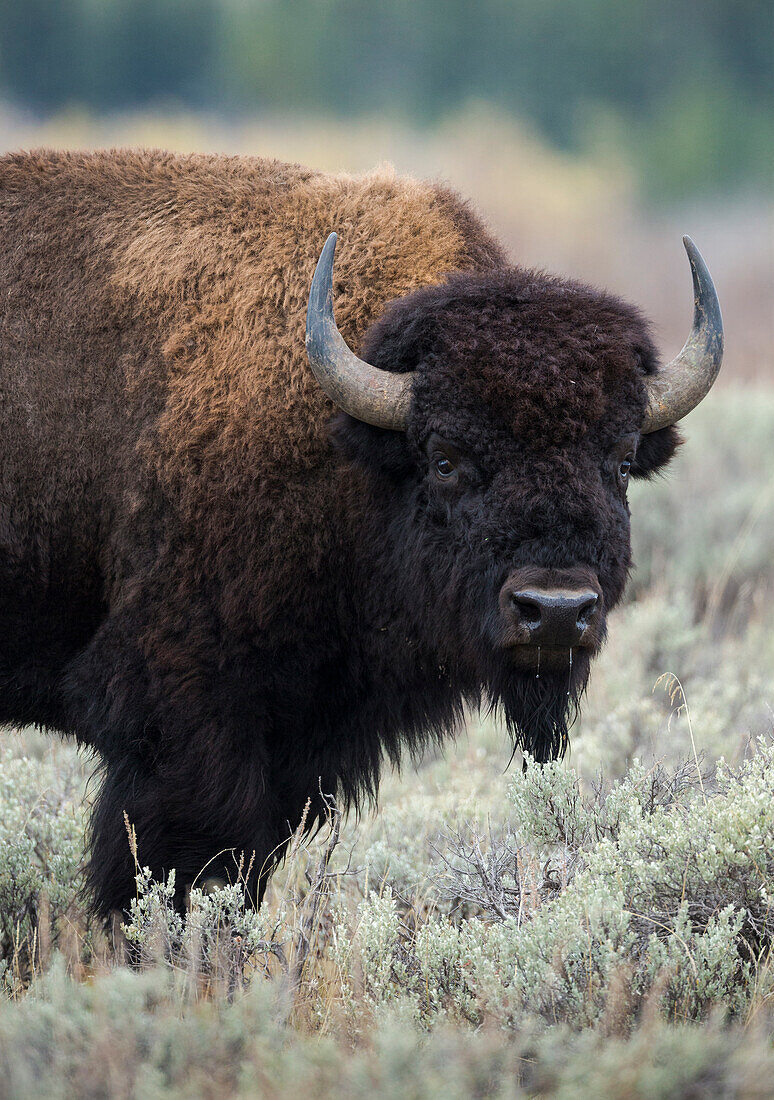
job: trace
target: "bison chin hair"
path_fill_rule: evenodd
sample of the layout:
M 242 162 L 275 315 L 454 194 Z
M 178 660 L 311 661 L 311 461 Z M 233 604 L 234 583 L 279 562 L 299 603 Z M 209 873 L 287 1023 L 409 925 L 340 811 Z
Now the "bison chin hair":
M 503 717 L 514 745 L 514 752 L 519 748 L 541 763 L 561 758 L 567 749 L 569 731 L 578 717 L 581 701 L 587 685 L 590 667 L 590 658 L 582 653 L 574 657 L 572 670 L 546 670 L 538 675 L 533 671 L 499 667 L 490 676 L 487 689 L 490 710 Z

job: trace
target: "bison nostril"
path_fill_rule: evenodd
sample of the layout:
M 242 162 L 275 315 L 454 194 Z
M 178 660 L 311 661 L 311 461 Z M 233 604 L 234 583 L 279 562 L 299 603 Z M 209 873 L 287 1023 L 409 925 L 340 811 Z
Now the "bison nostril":
M 577 620 L 577 625 L 583 628 L 587 626 L 589 619 L 596 609 L 599 602 L 599 598 L 596 594 L 592 594 L 578 609 Z
M 539 625 L 541 620 L 541 609 L 540 605 L 536 600 L 526 598 L 518 593 L 511 594 L 511 604 L 518 617 L 524 625 L 533 628 Z

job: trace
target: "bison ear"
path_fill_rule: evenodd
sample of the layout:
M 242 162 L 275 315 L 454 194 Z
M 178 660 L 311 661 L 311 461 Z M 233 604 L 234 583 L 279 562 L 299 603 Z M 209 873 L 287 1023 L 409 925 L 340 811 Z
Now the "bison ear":
M 674 426 L 669 426 L 642 436 L 639 444 L 631 471 L 632 477 L 648 478 L 664 468 L 671 460 L 676 450 L 683 442 L 682 438 Z
M 361 354 L 370 357 L 368 361 L 378 364 L 381 369 L 402 373 L 413 372 L 436 344 L 438 335 L 437 319 L 424 302 L 422 290 L 388 304 L 382 317 L 371 325 L 364 337 Z
M 386 475 L 397 482 L 411 473 L 415 464 L 412 458 L 411 448 L 405 433 L 374 427 L 356 419 L 345 413 L 340 413 L 331 420 L 330 430 L 332 443 L 339 453 L 370 473 L 382 476 Z

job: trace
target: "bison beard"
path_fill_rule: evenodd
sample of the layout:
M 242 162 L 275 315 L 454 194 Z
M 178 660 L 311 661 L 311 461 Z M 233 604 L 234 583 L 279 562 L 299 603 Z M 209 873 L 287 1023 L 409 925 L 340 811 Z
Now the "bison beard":
M 569 730 L 577 717 L 581 699 L 586 687 L 590 663 L 587 655 L 581 653 L 572 657 L 572 671 L 568 654 L 567 667 L 564 671 L 553 670 L 537 672 L 518 671 L 515 675 L 513 669 L 499 669 L 491 675 L 488 696 L 493 711 L 502 715 L 513 741 L 515 751 L 520 748 L 541 764 L 561 757 L 567 749 Z

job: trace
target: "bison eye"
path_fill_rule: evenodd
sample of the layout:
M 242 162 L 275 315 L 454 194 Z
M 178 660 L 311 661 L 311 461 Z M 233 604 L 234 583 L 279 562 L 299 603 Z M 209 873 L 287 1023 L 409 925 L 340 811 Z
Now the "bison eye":
M 456 468 L 453 462 L 444 454 L 436 454 L 433 459 L 433 466 L 437 477 L 442 480 L 448 480 L 454 473 Z
M 619 476 L 622 483 L 626 482 L 628 478 L 632 464 L 633 456 L 634 455 L 630 454 L 624 458 L 619 467 Z

